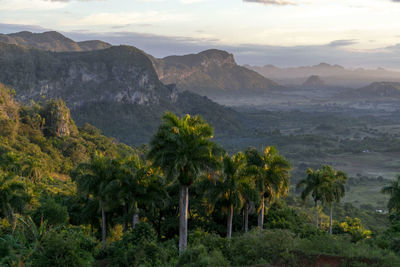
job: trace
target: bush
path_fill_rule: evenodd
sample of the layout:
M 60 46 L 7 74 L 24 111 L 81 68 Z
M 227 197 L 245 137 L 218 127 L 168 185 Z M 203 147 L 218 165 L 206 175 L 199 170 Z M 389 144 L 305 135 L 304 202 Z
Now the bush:
M 41 220 L 46 221 L 50 225 L 58 225 L 67 223 L 69 219 L 69 216 L 67 207 L 60 204 L 55 201 L 54 199 L 48 198 L 49 199 L 42 200 L 39 207 L 34 211 L 33 218 L 36 224 L 40 226 Z
M 169 266 L 177 257 L 177 246 L 172 242 L 157 243 L 156 238 L 156 234 L 149 224 L 144 223 L 140 223 L 136 225 L 135 229 L 125 233 L 122 237 L 122 239 L 111 244 L 109 248 L 105 251 L 105 255 L 111 262 L 113 267 L 114 266 Z
M 177 266 L 198 267 L 202 267 L 213 266 L 217 267 L 230 266 L 229 262 L 226 260 L 220 250 L 216 249 L 211 251 L 203 245 L 197 245 L 189 248 L 183 253 L 179 259 Z
M 40 247 L 35 251 L 32 257 L 32 266 L 38 266 L 42 267 L 49 266 L 66 266 L 75 267 L 91 266 L 94 262 L 94 257 L 93 257 L 97 243 L 95 239 L 83 233 L 82 229 L 73 227 L 58 229 L 52 229 L 46 233 L 40 243 Z
M 245 266 L 255 264 L 261 264 L 272 263 L 278 261 L 283 261 L 290 260 L 290 252 L 294 246 L 294 234 L 286 230 L 262 230 L 256 229 L 241 236 L 233 238 L 232 241 L 230 251 L 230 261 L 236 265 Z

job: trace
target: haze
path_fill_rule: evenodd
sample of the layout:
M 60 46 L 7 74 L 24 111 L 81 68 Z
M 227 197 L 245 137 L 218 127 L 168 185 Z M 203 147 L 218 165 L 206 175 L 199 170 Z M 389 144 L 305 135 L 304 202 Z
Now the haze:
M 184 54 L 197 52 L 212 47 L 226 50 L 234 54 L 239 64 L 290 66 L 310 65 L 325 62 L 339 64 L 349 67 L 383 67 L 395 69 L 400 68 L 400 59 L 398 55 L 400 36 L 397 31 L 400 26 L 398 15 L 400 2 L 388 0 L 340 0 L 336 1 L 320 0 L 267 0 L 144 0 L 129 1 L 125 0 L 80 1 L 56 0 L 0 0 L 0 32 L 9 33 L 24 30 L 39 32 L 46 30 L 56 30 L 75 40 L 100 39 L 115 44 L 130 44 L 158 57 L 174 54 Z

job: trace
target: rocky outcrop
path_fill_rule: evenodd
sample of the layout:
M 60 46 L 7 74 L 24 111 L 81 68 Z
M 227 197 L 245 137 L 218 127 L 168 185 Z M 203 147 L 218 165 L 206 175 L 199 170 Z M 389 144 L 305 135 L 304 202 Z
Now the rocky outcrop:
M 42 50 L 52 51 L 56 52 L 77 51 L 87 51 L 103 49 L 111 47 L 111 45 L 107 43 L 100 41 L 96 40 L 81 42 L 76 42 L 68 38 L 57 32 L 53 31 L 46 32 L 42 33 L 34 33 L 27 31 L 22 32 L 9 34 L 0 34 L 0 42 L 4 42 L 9 44 L 13 44 L 21 46 L 28 48 L 34 48 Z
M 253 94 L 266 93 L 272 89 L 278 89 L 281 87 L 274 82 L 263 77 L 257 73 L 240 66 L 236 64 L 233 55 L 225 51 L 217 50 L 213 49 L 202 52 L 198 54 L 193 54 L 181 56 L 171 56 L 160 59 L 151 58 L 160 80 L 165 83 L 172 83 L 176 84 L 178 89 L 182 91 L 186 90 L 205 95 L 210 96 L 228 94 Z
M 43 131 L 46 136 L 52 136 L 63 137 L 77 134 L 78 130 L 74 122 L 71 117 L 70 111 L 63 100 L 59 99 L 58 101 L 54 100 L 51 100 L 45 103 L 45 105 L 40 112 L 41 117 L 44 118 L 42 127 Z

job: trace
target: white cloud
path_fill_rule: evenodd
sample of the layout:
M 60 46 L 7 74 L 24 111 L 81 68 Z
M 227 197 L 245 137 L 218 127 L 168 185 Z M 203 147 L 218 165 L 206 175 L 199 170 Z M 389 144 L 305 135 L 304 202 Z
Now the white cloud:
M 34 11 L 39 10 L 48 10 L 64 8 L 67 4 L 68 3 L 62 2 L 52 2 L 40 0 L 2 0 L 0 6 L 0 11 L 7 11 L 28 10 Z
M 148 12 L 124 12 L 110 13 L 106 12 L 93 14 L 83 18 L 79 20 L 70 21 L 65 23 L 66 25 L 73 26 L 84 26 L 107 25 L 123 25 L 139 23 L 142 24 L 149 24 L 161 22 L 182 22 L 187 21 L 191 18 L 186 14 L 171 13 L 167 13 L 155 11 L 150 11 Z

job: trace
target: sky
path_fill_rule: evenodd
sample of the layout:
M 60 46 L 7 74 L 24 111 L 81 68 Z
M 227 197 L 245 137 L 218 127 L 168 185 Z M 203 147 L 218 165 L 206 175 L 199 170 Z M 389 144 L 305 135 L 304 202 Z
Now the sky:
M 162 57 L 174 54 L 196 53 L 209 48 L 223 49 L 234 54 L 238 64 L 290 66 L 312 65 L 324 62 L 352 67 L 383 67 L 400 70 L 400 0 L 0 0 L 0 33 L 8 33 L 26 30 L 37 32 L 56 30 L 75 40 L 101 39 L 114 45 L 127 44 L 135 46 L 157 57 Z

